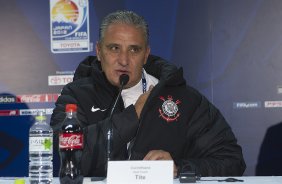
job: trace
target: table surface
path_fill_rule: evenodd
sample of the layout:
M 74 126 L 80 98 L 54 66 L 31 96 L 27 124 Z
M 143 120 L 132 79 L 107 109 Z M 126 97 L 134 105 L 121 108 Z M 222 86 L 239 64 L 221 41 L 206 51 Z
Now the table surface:
M 282 184 L 282 176 L 246 176 L 242 177 L 234 177 L 234 178 L 242 180 L 245 180 L 242 182 L 236 182 L 239 184 L 239 183 L 250 184 Z M 228 177 L 202 177 L 201 180 L 200 180 L 195 183 L 208 184 L 215 184 L 215 183 L 219 184 L 218 180 L 223 180 L 227 178 Z M 0 177 L 0 184 L 14 184 L 15 179 L 19 179 L 18 178 L 12 177 Z M 91 178 L 84 178 L 84 180 L 83 184 L 105 184 L 107 183 L 106 180 L 102 181 L 91 181 Z M 53 184 L 59 184 L 59 179 L 54 177 Z M 26 176 L 26 178 L 22 178 L 20 179 L 25 179 L 25 184 L 29 184 L 29 180 Z M 173 184 L 180 184 L 179 180 L 175 178 Z M 222 182 L 225 183 L 231 183 L 229 182 Z M 233 183 L 235 182 L 230 182 Z

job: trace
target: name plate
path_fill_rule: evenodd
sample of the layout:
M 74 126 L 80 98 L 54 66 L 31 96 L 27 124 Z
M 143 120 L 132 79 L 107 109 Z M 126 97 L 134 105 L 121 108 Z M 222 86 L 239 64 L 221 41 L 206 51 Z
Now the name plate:
M 173 161 L 169 160 L 171 161 L 161 160 L 163 161 L 109 161 L 108 164 L 107 180 L 107 184 L 172 184 L 173 182 Z

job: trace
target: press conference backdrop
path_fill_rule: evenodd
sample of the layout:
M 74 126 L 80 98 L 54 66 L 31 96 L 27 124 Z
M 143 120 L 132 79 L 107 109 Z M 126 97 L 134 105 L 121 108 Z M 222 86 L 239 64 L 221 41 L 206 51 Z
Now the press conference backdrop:
M 150 26 L 150 42 L 152 54 L 158 55 L 177 65 L 182 66 L 188 83 L 200 91 L 219 108 L 231 126 L 238 139 L 239 144 L 243 146 L 243 152 L 247 165 L 246 175 L 264 174 L 268 172 L 272 175 L 282 175 L 281 167 L 282 147 L 282 130 L 280 123 L 282 119 L 282 13 L 282 1 L 278 0 L 139 0 L 109 0 L 105 1 L 89 0 L 89 7 L 86 0 L 76 1 L 72 0 L 68 1 L 72 6 L 68 7 L 73 13 L 72 18 L 65 14 L 58 16 L 54 10 L 59 3 L 66 5 L 67 1 L 63 0 L 0 0 L 0 97 L 0 176 L 28 176 L 28 129 L 34 121 L 33 116 L 38 111 L 46 111 L 49 120 L 56 100 L 64 84 L 70 82 L 74 71 L 78 64 L 88 55 L 95 55 L 94 47 L 98 36 L 98 26 L 102 18 L 110 12 L 120 9 L 132 10 L 144 16 Z M 64 37 L 58 37 L 73 29 L 69 21 L 77 22 L 81 34 Z M 68 41 L 77 38 L 79 42 L 69 46 Z M 78 9 L 77 3 L 85 4 Z M 61 26 L 62 21 L 67 24 Z

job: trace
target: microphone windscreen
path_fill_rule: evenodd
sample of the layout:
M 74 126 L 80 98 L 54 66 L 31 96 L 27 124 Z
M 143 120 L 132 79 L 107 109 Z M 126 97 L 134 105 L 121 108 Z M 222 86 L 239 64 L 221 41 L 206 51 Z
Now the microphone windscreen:
M 119 81 L 121 86 L 123 86 L 127 84 L 129 80 L 129 76 L 126 74 L 122 74 L 121 76 L 120 74 Z

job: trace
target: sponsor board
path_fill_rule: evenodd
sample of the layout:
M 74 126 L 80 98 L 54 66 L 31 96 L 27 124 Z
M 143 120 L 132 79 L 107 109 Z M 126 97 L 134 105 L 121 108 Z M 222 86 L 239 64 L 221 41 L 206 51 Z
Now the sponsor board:
M 233 104 L 233 108 L 235 109 L 239 109 L 254 108 L 260 108 L 261 106 L 261 102 L 234 102 Z
M 48 76 L 48 85 L 51 86 L 65 85 L 68 84 L 68 83 L 73 81 L 73 75 L 51 75 L 53 76 Z
M 82 52 L 88 52 L 92 49 L 90 48 L 89 21 L 89 4 L 88 0 L 50 0 L 50 24 L 51 46 L 51 51 L 54 53 L 61 53 Z
M 264 102 L 265 108 L 281 108 L 282 106 L 282 101 L 266 101 Z
M 60 94 L 56 93 L 52 94 L 27 94 L 14 96 L 8 95 L 4 95 L 0 96 L 0 104 L 17 103 L 34 103 L 51 102 L 56 102 Z
M 18 116 L 19 114 L 19 110 L 0 110 L 0 116 Z
M 4 110 L 0 110 L 0 116 L 30 116 L 28 115 L 34 116 L 38 114 L 38 112 L 43 112 L 47 115 L 52 115 L 53 111 L 53 108 L 47 108 L 45 109 L 20 109 Z
M 53 112 L 53 108 L 48 108 L 46 109 L 20 109 L 19 111 L 19 115 L 22 116 L 28 115 L 32 115 L 34 116 L 38 114 L 38 112 L 43 112 L 47 115 L 51 115 Z
M 15 103 L 16 103 L 16 97 L 15 96 L 7 95 L 1 95 L 0 98 L 0 104 Z
M 17 102 L 20 103 L 32 103 L 39 102 L 37 103 L 42 102 L 51 102 L 53 101 L 52 94 L 30 94 L 28 95 L 17 95 Z
M 53 102 L 56 102 L 58 98 L 60 95 L 61 94 L 52 94 L 53 98 Z
M 44 112 L 45 113 L 46 112 L 45 109 L 20 109 L 19 111 L 19 115 L 22 116 L 29 115 L 33 115 L 34 116 L 38 114 L 38 112 Z
M 49 108 L 45 109 L 45 111 L 46 115 L 51 115 L 53 112 L 53 108 Z

